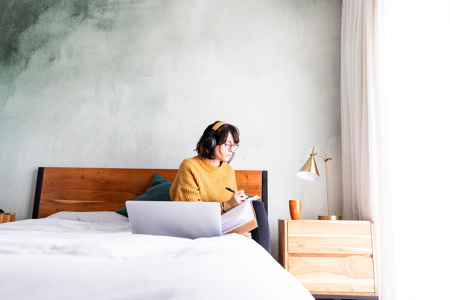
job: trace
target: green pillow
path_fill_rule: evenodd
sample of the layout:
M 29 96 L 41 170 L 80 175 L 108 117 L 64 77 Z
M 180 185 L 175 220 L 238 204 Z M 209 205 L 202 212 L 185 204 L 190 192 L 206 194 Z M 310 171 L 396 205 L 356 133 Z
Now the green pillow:
M 172 182 L 156 173 L 155 173 L 151 184 L 145 193 L 135 198 L 134 201 L 171 201 L 170 194 L 169 192 L 172 184 Z M 128 217 L 126 207 L 124 207 L 116 212 L 122 215 Z

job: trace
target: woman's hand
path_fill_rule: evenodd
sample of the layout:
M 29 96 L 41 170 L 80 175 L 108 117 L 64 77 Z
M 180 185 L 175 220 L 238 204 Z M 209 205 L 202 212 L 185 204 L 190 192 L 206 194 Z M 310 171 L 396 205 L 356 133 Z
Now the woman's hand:
M 238 205 L 247 199 L 247 195 L 244 192 L 244 190 L 239 190 L 234 193 L 230 200 L 224 202 L 224 206 L 226 212 L 227 211 Z

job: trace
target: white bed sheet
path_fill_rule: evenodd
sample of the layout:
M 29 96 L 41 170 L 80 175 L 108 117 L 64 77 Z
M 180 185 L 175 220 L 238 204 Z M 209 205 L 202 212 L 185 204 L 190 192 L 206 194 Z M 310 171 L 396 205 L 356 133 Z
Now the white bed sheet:
M 187 239 L 148 235 L 133 235 L 127 218 L 110 212 L 98 213 L 59 213 L 44 219 L 19 221 L 0 225 L 0 294 L 2 299 L 170 299 L 196 300 L 203 299 L 281 299 L 314 300 L 309 292 L 290 274 L 286 271 L 260 246 L 252 240 L 241 235 L 233 234 L 215 238 Z

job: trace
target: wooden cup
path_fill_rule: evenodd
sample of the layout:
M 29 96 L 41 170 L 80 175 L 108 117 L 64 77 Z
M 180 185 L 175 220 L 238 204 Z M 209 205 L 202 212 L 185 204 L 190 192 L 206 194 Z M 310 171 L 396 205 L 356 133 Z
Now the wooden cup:
M 300 220 L 301 218 L 302 207 L 302 203 L 301 200 L 289 200 L 289 205 L 290 213 L 292 220 Z

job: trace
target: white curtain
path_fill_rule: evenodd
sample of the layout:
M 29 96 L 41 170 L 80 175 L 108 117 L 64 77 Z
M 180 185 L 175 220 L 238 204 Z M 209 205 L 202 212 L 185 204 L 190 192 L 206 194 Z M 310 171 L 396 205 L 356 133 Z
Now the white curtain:
M 432 0 L 428 1 L 412 0 L 385 1 L 381 0 L 344 0 L 342 24 L 342 125 L 344 198 L 343 202 L 344 216 L 349 219 L 374 220 L 375 227 L 379 282 L 381 300 L 443 299 L 447 297 L 448 273 L 450 262 L 448 251 L 450 222 L 448 214 L 450 210 L 449 176 L 450 162 L 446 155 L 450 150 L 450 139 L 448 133 L 450 124 L 450 0 Z
M 342 133 L 343 197 L 343 215 L 345 219 L 373 220 L 373 214 L 370 183 L 370 173 L 369 124 L 370 120 L 369 111 L 370 102 L 374 101 L 375 94 L 374 85 L 374 59 L 373 50 L 374 28 L 373 24 L 374 20 L 373 1 L 344 1 L 342 11 L 341 54 L 341 129 Z
M 357 0 L 344 0 L 342 11 L 341 52 L 341 106 L 343 169 L 343 215 L 345 219 L 368 220 L 374 221 L 377 259 L 378 291 L 381 299 L 396 300 L 396 292 L 393 233 L 391 227 L 393 218 L 390 186 L 389 141 L 389 124 L 386 117 L 387 112 L 384 100 L 385 75 L 384 68 L 384 19 L 382 2 L 370 0 L 363 1 Z

